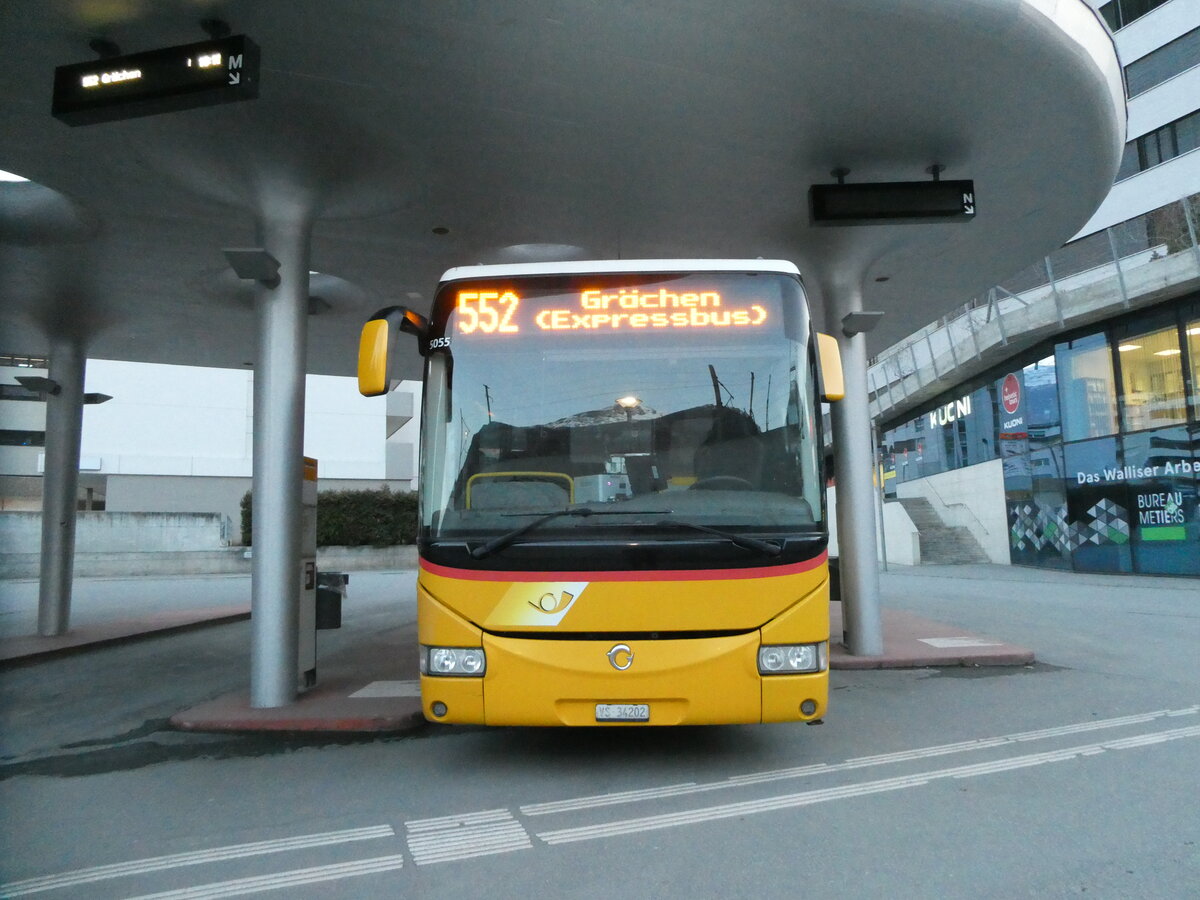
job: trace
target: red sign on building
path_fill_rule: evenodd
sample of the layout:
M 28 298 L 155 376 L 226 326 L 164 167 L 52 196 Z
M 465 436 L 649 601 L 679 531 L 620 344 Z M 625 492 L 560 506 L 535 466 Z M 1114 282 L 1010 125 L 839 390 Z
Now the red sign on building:
M 1021 400 L 1021 384 L 1016 374 L 1009 373 L 1004 378 L 1001 389 L 1001 398 L 1004 410 L 1011 415 L 1016 413 L 1019 408 Z

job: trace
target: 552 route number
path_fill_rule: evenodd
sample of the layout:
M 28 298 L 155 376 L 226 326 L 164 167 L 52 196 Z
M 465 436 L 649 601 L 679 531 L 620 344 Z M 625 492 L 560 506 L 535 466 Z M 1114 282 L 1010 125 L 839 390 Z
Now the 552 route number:
M 456 308 L 458 315 L 457 325 L 460 333 L 471 334 L 477 331 L 487 334 L 498 333 L 517 333 L 520 327 L 512 321 L 521 301 L 513 291 L 497 292 L 475 291 L 458 292 Z

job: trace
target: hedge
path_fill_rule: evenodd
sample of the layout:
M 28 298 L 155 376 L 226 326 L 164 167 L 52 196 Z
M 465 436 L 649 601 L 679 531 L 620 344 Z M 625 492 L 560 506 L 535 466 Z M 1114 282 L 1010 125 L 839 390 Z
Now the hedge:
M 415 492 L 393 493 L 385 487 L 381 490 L 335 491 L 320 492 L 318 496 L 317 517 L 317 546 L 371 546 L 380 547 L 415 543 L 417 524 L 417 496 Z M 252 495 L 248 491 L 241 500 L 242 543 L 250 547 L 252 526 Z

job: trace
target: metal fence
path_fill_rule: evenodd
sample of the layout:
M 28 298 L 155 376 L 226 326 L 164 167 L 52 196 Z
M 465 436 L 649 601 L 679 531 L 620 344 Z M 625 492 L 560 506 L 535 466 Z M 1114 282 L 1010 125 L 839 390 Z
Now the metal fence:
M 880 354 L 869 364 L 868 381 L 872 416 L 878 417 L 901 411 L 941 392 L 951 371 L 958 377 L 969 376 L 999 358 L 1012 339 L 1020 336 L 1025 344 L 1107 311 L 1132 308 L 1141 299 L 1156 296 L 1171 286 L 1200 277 L 1200 194 L 1193 194 L 1068 244 L 969 301 Z

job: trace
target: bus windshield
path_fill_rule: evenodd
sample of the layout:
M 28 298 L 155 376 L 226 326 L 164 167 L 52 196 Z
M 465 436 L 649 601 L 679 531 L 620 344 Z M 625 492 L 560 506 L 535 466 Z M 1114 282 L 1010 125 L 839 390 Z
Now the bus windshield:
M 713 540 L 694 524 L 739 534 L 781 537 L 820 531 L 823 493 L 819 477 L 819 430 L 807 308 L 800 280 L 784 273 L 703 273 L 673 274 L 541 275 L 443 283 L 433 309 L 422 428 L 421 523 L 423 542 L 486 541 L 531 524 L 521 541 Z M 549 515 L 562 510 L 591 510 L 582 514 Z

